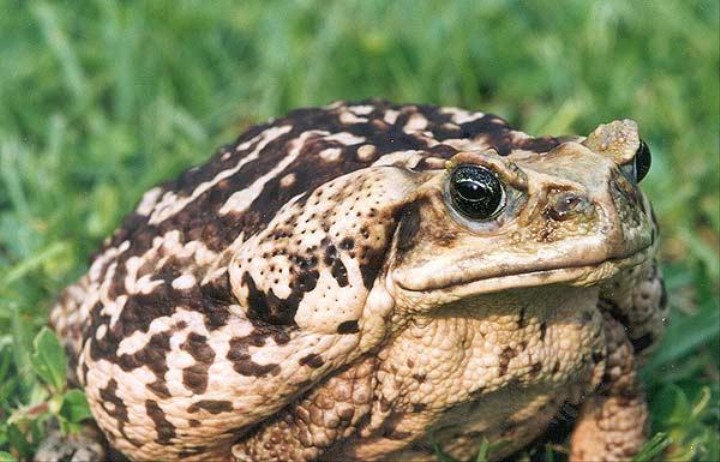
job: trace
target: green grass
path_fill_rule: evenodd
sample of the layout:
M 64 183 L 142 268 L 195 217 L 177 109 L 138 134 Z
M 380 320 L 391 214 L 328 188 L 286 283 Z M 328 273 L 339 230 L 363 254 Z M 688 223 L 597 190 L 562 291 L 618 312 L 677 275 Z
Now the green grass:
M 717 1 L 668 0 L 664 1 L 458 1 L 246 2 L 242 8 L 229 1 L 48 2 L 0 0 L 0 359 L 0 459 L 31 455 L 51 416 L 63 416 L 63 391 L 51 388 L 34 367 L 33 338 L 44 324 L 53 296 L 86 270 L 89 255 L 150 186 L 206 159 L 216 147 L 233 139 L 245 126 L 295 107 L 377 96 L 399 101 L 456 105 L 498 113 L 532 134 L 586 133 L 600 123 L 625 116 L 637 120 L 653 152 L 653 167 L 644 185 L 654 204 L 662 229 L 661 258 L 671 298 L 671 325 L 659 352 L 643 371 L 650 398 L 654 432 L 664 432 L 669 437 L 667 460 L 719 460 L 720 202 L 720 13 Z M 646 454 L 665 443 L 659 438 Z

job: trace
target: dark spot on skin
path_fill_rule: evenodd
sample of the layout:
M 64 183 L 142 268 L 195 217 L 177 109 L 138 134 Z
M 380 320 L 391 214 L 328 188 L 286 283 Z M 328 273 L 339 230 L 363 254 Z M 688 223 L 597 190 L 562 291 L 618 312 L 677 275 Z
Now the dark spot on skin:
M 155 424 L 155 428 L 158 435 L 155 441 L 159 444 L 164 445 L 170 445 L 170 440 L 176 436 L 175 426 L 165 418 L 165 414 L 159 406 L 157 402 L 152 400 L 145 400 L 145 406 L 147 414 Z
M 342 239 L 338 246 L 340 249 L 345 250 L 352 250 L 355 244 L 353 239 L 348 237 L 347 237 L 343 239 Z
M 236 302 L 230 288 L 229 275 L 226 271 L 223 275 L 216 278 L 200 287 L 201 298 L 202 302 L 199 307 L 205 318 L 205 324 L 209 331 L 214 331 L 226 325 L 230 315 L 228 306 Z
M 337 333 L 342 334 L 350 334 L 359 332 L 358 320 L 352 320 L 350 321 L 345 321 L 339 324 L 337 328 Z
M 518 328 L 523 328 L 527 326 L 527 323 L 525 318 L 526 314 L 526 308 L 527 307 L 523 306 L 520 311 L 517 323 Z
M 532 365 L 530 369 L 530 376 L 533 377 L 537 376 L 542 369 L 542 364 L 541 362 L 537 362 L 533 364 Z
M 187 408 L 187 413 L 195 413 L 201 410 L 207 411 L 211 414 L 216 415 L 223 412 L 231 412 L 233 409 L 232 403 L 230 401 L 220 400 L 201 400 L 194 403 Z
M 540 331 L 540 340 L 543 341 L 545 340 L 547 329 L 547 324 L 546 322 L 542 322 L 539 329 Z
M 137 447 L 141 447 L 141 442 L 129 437 L 125 431 L 125 424 L 129 422 L 127 407 L 121 398 L 117 395 L 118 385 L 117 381 L 114 379 L 110 379 L 106 387 L 99 390 L 101 399 L 100 404 L 101 406 L 107 414 L 117 420 L 118 424 L 118 430 L 123 437 L 133 445 Z
M 191 448 L 181 450 L 181 451 L 177 453 L 180 458 L 185 458 L 191 456 L 200 454 L 206 451 L 206 446 L 202 445 Z
M 413 373 L 411 377 L 420 383 L 424 383 L 426 379 L 426 374 Z
M 336 247 L 333 245 L 328 245 L 325 249 L 325 251 L 323 261 L 324 262 L 326 266 L 331 266 L 336 259 L 338 258 L 337 251 Z
M 312 291 L 316 287 L 319 276 L 319 272 L 316 270 L 312 270 L 308 271 L 302 271 L 297 275 L 296 282 L 293 286 L 293 292 L 303 293 Z
M 294 318 L 300 300 L 296 294 L 292 294 L 285 300 L 281 299 L 274 295 L 273 291 L 269 290 L 267 294 L 257 289 L 254 281 L 248 273 L 244 273 L 242 283 L 248 288 L 248 302 L 249 306 L 247 314 L 250 321 L 260 321 L 268 324 L 279 325 L 295 325 Z
M 333 260 L 331 267 L 331 274 L 336 281 L 340 287 L 346 287 L 349 283 L 347 274 L 347 270 L 344 264 L 339 257 Z
M 517 356 L 517 351 L 510 347 L 506 347 L 499 355 L 499 376 L 503 376 L 506 374 L 510 360 Z
M 427 408 L 427 404 L 423 403 L 413 403 L 412 408 L 413 412 L 418 413 L 423 411 Z
M 207 337 L 191 332 L 184 343 L 180 345 L 181 350 L 188 352 L 196 361 L 196 364 L 187 368 L 183 369 L 183 384 L 190 390 L 197 394 L 201 394 L 206 391 L 208 382 L 208 370 L 215 358 L 215 352 L 207 343 Z
M 189 418 L 188 423 L 191 428 L 196 428 L 200 426 L 201 426 L 201 422 L 199 420 L 195 419 L 190 419 Z
M 170 396 L 165 379 L 165 374 L 168 370 L 166 359 L 167 354 L 170 350 L 170 333 L 166 332 L 162 332 L 151 336 L 149 341 L 144 347 L 132 354 L 124 354 L 117 359 L 117 364 L 125 371 L 130 371 L 140 367 L 146 366 L 156 375 L 156 381 L 145 386 L 161 398 L 166 398 Z
M 391 406 L 391 404 L 387 399 L 385 396 L 381 396 L 380 401 L 380 408 L 382 412 L 386 412 L 390 410 Z
M 338 412 L 338 417 L 343 421 L 349 423 L 352 419 L 355 413 L 355 409 L 351 407 L 346 407 Z
M 322 366 L 324 362 L 321 356 L 315 353 L 311 353 L 304 357 L 299 360 L 299 364 L 303 366 L 306 365 L 312 368 L 318 368 Z
M 636 339 L 631 339 L 632 345 L 636 354 L 641 352 L 651 346 L 654 342 L 654 336 L 650 333 L 648 333 Z
M 585 324 L 588 324 L 592 322 L 593 320 L 593 315 L 591 312 L 587 311 L 581 313 L 581 322 Z
M 116 419 L 122 423 L 126 423 L 129 422 L 128 418 L 127 407 L 117 394 L 118 385 L 116 379 L 110 379 L 106 387 L 100 389 L 101 405 L 107 414 Z M 107 406 L 106 403 L 112 404 L 112 406 Z
M 560 363 L 557 361 L 556 361 L 553 366 L 552 370 L 551 371 L 552 374 L 556 374 L 559 371 L 560 367 Z
M 416 200 L 403 207 L 399 214 L 400 218 L 398 232 L 397 230 L 398 237 L 397 246 L 398 250 L 406 250 L 413 247 L 415 237 L 420 228 L 421 219 L 420 218 L 420 205 Z
M 233 369 L 238 373 L 245 376 L 261 377 L 275 370 L 278 366 L 277 364 L 273 363 L 262 365 L 251 360 L 249 354 L 234 355 L 231 350 L 228 354 L 228 359 L 233 360 Z
M 413 368 L 415 366 L 415 362 L 410 358 L 408 358 L 406 362 L 406 363 L 409 368 Z
M 365 288 L 369 290 L 372 286 L 374 281 L 377 276 L 384 261 L 384 252 L 381 250 L 369 248 L 365 255 L 364 260 L 365 262 L 360 264 L 360 270 Z
M 605 356 L 603 352 L 597 351 L 592 353 L 592 360 L 595 364 L 599 363 L 604 360 Z

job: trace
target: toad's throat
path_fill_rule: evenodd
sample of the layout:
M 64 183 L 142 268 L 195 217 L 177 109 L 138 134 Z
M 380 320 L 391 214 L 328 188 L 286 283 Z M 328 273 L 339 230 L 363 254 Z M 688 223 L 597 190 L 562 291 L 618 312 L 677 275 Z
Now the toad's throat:
M 398 286 L 404 290 L 412 292 L 425 292 L 432 291 L 451 292 L 457 295 L 491 293 L 505 290 L 543 286 L 553 284 L 567 284 L 575 286 L 586 286 L 598 284 L 616 275 L 620 270 L 642 264 L 649 259 L 651 244 L 641 249 L 628 255 L 594 261 L 584 261 L 576 265 L 564 262 L 535 265 L 535 269 L 529 271 L 524 268 L 518 268 L 516 272 L 511 269 L 483 274 L 479 277 L 472 277 L 471 271 L 448 274 L 437 274 L 425 279 L 410 279 L 400 278 L 396 279 Z

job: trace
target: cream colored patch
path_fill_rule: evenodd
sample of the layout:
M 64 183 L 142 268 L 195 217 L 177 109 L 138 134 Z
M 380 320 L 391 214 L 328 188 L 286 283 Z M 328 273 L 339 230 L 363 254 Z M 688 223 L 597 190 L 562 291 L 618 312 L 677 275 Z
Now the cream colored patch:
M 356 261 L 344 255 L 341 259 L 347 270 L 349 285 L 341 288 L 327 269 L 320 271 L 318 281 L 315 289 L 305 294 L 300 303 L 294 319 L 301 329 L 307 329 L 314 332 L 332 334 L 337 333 L 337 326 L 344 321 L 356 320 L 360 317 L 367 293 L 362 283 L 362 276 Z
M 358 105 L 354 106 L 350 106 L 348 109 L 354 113 L 358 115 L 367 115 L 371 113 L 375 108 L 374 106 L 370 105 Z
M 242 166 L 257 159 L 261 151 L 271 142 L 283 135 L 291 131 L 292 126 L 287 125 L 279 127 L 272 127 L 262 132 L 252 139 L 238 146 L 236 150 L 241 151 L 246 149 L 259 140 L 261 140 L 252 152 L 241 158 L 235 167 L 220 172 L 212 179 L 202 183 L 197 186 L 190 196 L 179 198 L 174 194 L 169 192 L 164 195 L 162 200 L 156 207 L 149 220 L 149 224 L 158 224 L 179 212 L 205 192 L 215 186 L 224 179 L 229 177 L 239 171 Z
M 365 123 L 369 120 L 367 118 L 359 117 L 352 112 L 348 111 L 342 111 L 339 116 L 339 121 L 343 124 L 349 125 L 359 123 Z
M 383 119 L 385 122 L 391 125 L 394 125 L 399 115 L 399 112 L 395 110 L 390 109 L 385 112 Z
M 370 144 L 366 144 L 359 147 L 357 151 L 357 156 L 360 161 L 364 162 L 368 162 L 372 160 L 376 157 L 377 153 L 377 149 L 376 149 L 375 145 Z
M 443 143 L 452 147 L 460 151 L 482 151 L 494 148 L 493 146 L 485 140 L 481 138 L 477 138 L 473 139 L 461 138 L 463 139 L 448 139 L 443 141 Z
M 327 162 L 335 162 L 339 160 L 343 151 L 339 148 L 330 148 L 322 151 L 318 154 L 320 158 Z
M 481 112 L 473 112 L 458 108 L 452 107 L 445 107 L 440 110 L 441 113 L 451 115 L 451 120 L 456 124 L 461 124 L 471 122 L 479 119 L 485 116 L 485 114 Z
M 371 165 L 374 167 L 388 165 L 394 165 L 409 168 L 415 168 L 417 165 L 423 158 L 419 151 L 415 150 L 409 150 L 407 151 L 398 151 L 384 155 Z
M 219 210 L 219 215 L 225 215 L 232 212 L 237 213 L 242 213 L 246 211 L 262 192 L 264 187 L 267 182 L 276 177 L 290 165 L 299 155 L 306 140 L 313 136 L 324 135 L 328 132 L 311 130 L 304 132 L 296 139 L 290 142 L 293 147 L 283 159 L 278 164 L 265 174 L 258 178 L 249 186 L 245 189 L 237 192 L 232 195 Z
M 162 189 L 158 186 L 147 191 L 143 196 L 140 203 L 136 209 L 136 213 L 145 216 L 149 215 L 153 210 L 157 203 L 158 199 L 162 193 Z
M 409 118 L 402 130 L 406 133 L 411 133 L 420 131 L 425 130 L 428 124 L 428 120 L 421 114 L 417 113 L 413 113 Z
M 292 186 L 296 181 L 296 177 L 295 173 L 289 173 L 281 178 L 280 182 L 280 186 L 283 188 L 288 188 Z
M 185 290 L 190 289 L 196 285 L 197 283 L 196 279 L 193 274 L 187 273 L 177 278 L 172 281 L 172 287 L 177 290 Z
M 366 138 L 354 135 L 350 133 L 346 132 L 341 132 L 339 133 L 335 133 L 325 137 L 324 139 L 330 141 L 336 141 L 342 144 L 347 145 L 353 145 L 365 142 Z
M 101 324 L 98 328 L 95 333 L 95 337 L 98 341 L 102 339 L 106 336 L 107 332 L 107 327 L 105 324 Z

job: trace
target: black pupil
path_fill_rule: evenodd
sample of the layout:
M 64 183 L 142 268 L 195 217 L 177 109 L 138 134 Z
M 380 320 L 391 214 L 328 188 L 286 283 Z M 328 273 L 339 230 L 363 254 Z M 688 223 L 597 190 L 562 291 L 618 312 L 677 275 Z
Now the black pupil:
M 489 218 L 497 212 L 503 199 L 503 188 L 496 175 L 487 168 L 476 166 L 460 166 L 452 174 L 450 186 L 450 192 L 453 204 L 460 213 L 470 218 L 479 219 Z
M 651 164 L 651 154 L 649 148 L 646 143 L 642 140 L 640 140 L 640 146 L 636 152 L 634 161 L 635 163 L 635 167 L 636 181 L 640 182 L 647 174 L 650 168 Z

